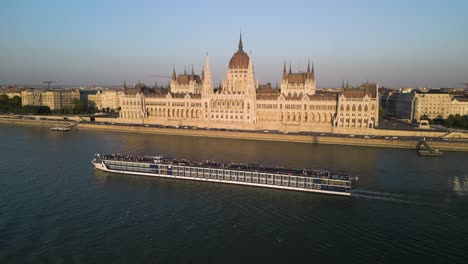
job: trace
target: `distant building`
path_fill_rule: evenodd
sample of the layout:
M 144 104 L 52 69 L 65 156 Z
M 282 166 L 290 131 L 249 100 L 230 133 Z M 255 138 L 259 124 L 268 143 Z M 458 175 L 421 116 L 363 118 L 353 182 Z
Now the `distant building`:
M 41 106 L 42 104 L 42 97 L 43 91 L 35 89 L 29 89 L 21 92 L 22 106 L 30 105 L 31 106 Z
M 93 109 L 100 110 L 102 107 L 102 92 L 99 90 L 79 90 L 80 96 L 80 100 L 84 102 L 87 109 Z
M 124 94 L 123 90 L 103 90 L 101 96 L 101 103 L 100 107 L 97 108 L 100 110 L 105 110 L 109 109 L 109 111 L 114 110 L 112 111 L 117 111 L 120 109 L 121 105 L 121 101 L 124 95 Z
M 80 93 L 76 90 L 67 90 L 63 89 L 59 90 L 56 89 L 50 90 L 29 89 L 21 92 L 22 104 L 23 106 L 27 105 L 36 106 L 48 106 L 52 110 L 58 110 L 73 106 L 72 103 L 74 99 L 80 99 Z
M 21 92 L 27 90 L 28 88 L 19 87 L 13 86 L 9 86 L 9 87 L 1 89 L 0 90 L 0 94 L 6 94 L 9 98 L 13 98 L 13 97 L 17 96 L 21 98 Z
M 468 97 L 454 97 L 451 102 L 450 113 L 450 114 L 456 116 L 454 115 L 468 116 Z
M 218 89 L 215 89 L 211 79 L 211 74 L 208 56 L 203 70 L 200 77 L 193 72 L 176 75 L 174 68 L 169 90 L 151 89 L 139 84 L 132 89 L 125 89 L 121 102 L 122 109 L 120 115 L 121 122 L 169 125 L 170 126 L 196 126 L 202 128 L 209 128 L 297 132 L 319 131 L 330 132 L 334 130 L 352 133 L 357 130 L 370 129 L 378 125 L 379 99 L 377 84 L 366 84 L 359 88 L 352 89 L 348 88 L 337 91 L 322 91 L 316 90 L 314 67 L 309 64 L 306 72 L 293 73 L 290 68 L 288 73 L 284 64 L 281 89 L 274 89 L 269 85 L 259 85 L 254 76 L 252 57 L 244 52 L 241 38 L 237 49 L 231 59 L 228 66 L 226 77 Z
M 410 120 L 419 122 L 424 117 L 431 119 L 441 118 L 446 119 L 450 114 L 454 115 L 458 114 L 462 115 L 468 115 L 468 98 L 462 97 L 456 97 L 453 95 L 460 95 L 460 93 L 449 93 L 448 91 L 439 89 L 426 89 L 422 91 L 420 90 L 405 91 L 393 93 L 388 98 L 387 114 L 391 114 L 401 118 L 410 119 Z

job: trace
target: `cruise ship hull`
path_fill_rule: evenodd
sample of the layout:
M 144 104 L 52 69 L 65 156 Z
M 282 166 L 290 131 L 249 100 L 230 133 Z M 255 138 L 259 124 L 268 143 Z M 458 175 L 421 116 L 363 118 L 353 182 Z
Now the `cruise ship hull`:
M 92 162 L 96 169 L 104 171 L 113 173 L 135 175 L 142 176 L 157 177 L 178 179 L 200 181 L 211 182 L 252 186 L 269 188 L 286 190 L 295 191 L 309 192 L 316 193 L 337 195 L 342 196 L 351 196 L 351 192 L 340 192 L 325 190 L 310 189 L 306 188 L 296 187 L 277 185 L 258 183 L 248 182 L 235 181 L 231 180 L 225 180 L 209 178 L 192 177 L 184 176 L 179 176 L 163 174 L 151 173 L 139 172 L 120 170 L 116 170 L 110 169 L 102 162 Z

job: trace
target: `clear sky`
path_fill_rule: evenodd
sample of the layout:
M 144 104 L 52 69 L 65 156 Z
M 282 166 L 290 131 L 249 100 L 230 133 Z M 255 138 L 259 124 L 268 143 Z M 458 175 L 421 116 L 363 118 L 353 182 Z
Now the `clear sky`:
M 462 87 L 461 82 L 468 82 L 468 0 L 422 0 L 362 1 L 356 0 L 330 1 L 251 1 L 236 0 L 228 1 L 157 1 L 81 0 L 77 1 L 51 0 L 2 0 L 0 12 L 0 85 L 15 83 L 37 84 L 44 80 L 56 80 L 61 85 L 119 85 L 126 79 L 128 84 L 140 80 L 148 84 L 167 83 L 168 79 L 156 78 L 151 75 L 171 75 L 173 64 L 179 74 L 188 65 L 194 65 L 196 74 L 200 72 L 207 52 L 209 52 L 214 83 L 219 83 L 225 76 L 230 57 L 236 51 L 240 30 L 243 36 L 244 49 L 252 54 L 256 78 L 262 83 L 269 81 L 274 85 L 280 80 L 284 61 L 291 62 L 293 71 L 305 70 L 308 58 L 315 64 L 318 87 L 340 87 L 343 79 L 354 85 L 368 80 L 389 87 L 426 86 L 435 87 Z

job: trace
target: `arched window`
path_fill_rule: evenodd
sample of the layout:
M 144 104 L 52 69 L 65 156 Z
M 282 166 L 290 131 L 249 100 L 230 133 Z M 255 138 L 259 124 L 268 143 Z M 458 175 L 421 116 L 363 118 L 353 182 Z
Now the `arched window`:
M 358 107 L 358 111 L 362 111 L 362 106 L 360 104 Z
M 348 104 L 346 107 L 346 111 L 350 111 L 350 106 Z

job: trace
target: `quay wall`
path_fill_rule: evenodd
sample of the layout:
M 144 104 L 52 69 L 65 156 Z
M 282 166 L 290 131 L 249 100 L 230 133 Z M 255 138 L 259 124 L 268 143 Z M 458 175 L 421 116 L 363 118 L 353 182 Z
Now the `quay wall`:
M 8 124 L 21 125 L 36 126 L 47 127 L 66 126 L 74 124 L 72 123 L 67 121 L 53 120 L 40 120 L 20 119 L 4 118 L 0 117 L 0 124 Z
M 288 142 L 318 144 L 331 144 L 338 145 L 361 146 L 411 149 L 415 149 L 419 141 L 415 140 L 385 139 L 373 139 L 341 137 L 318 136 L 302 135 L 263 133 L 224 131 L 182 129 L 143 127 L 128 126 L 122 125 L 107 125 L 85 124 L 79 123 L 77 129 L 85 129 L 105 131 L 125 132 L 151 134 L 173 135 L 180 136 L 209 137 L 254 140 Z M 436 148 L 442 150 L 468 151 L 468 142 L 429 141 L 430 144 Z
M 165 128 L 141 127 L 122 125 L 106 125 L 83 123 L 79 123 L 76 128 L 82 129 L 119 132 L 172 135 L 181 136 L 185 136 L 208 137 L 255 140 L 303 143 L 344 145 L 355 146 L 383 147 L 388 148 L 399 148 L 414 149 L 419 141 L 415 140 L 388 139 L 337 137 L 288 134 L 277 134 L 258 132 L 246 132 L 203 130 Z M 73 122 L 61 120 L 45 120 L 17 119 L 0 117 L 0 124 L 10 124 L 49 127 L 71 125 Z M 453 141 L 429 141 L 432 146 L 441 150 L 468 151 L 468 141 L 462 139 L 466 139 L 466 133 L 461 133 L 457 132 L 455 138 L 463 140 Z M 436 135 L 450 138 L 450 134 L 444 133 Z M 398 134 L 386 134 L 389 136 L 401 136 Z M 429 138 L 429 134 L 422 135 Z M 416 138 L 422 136 L 415 134 Z

